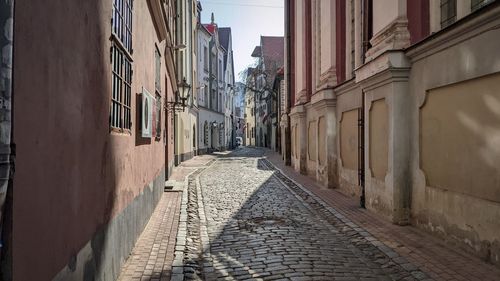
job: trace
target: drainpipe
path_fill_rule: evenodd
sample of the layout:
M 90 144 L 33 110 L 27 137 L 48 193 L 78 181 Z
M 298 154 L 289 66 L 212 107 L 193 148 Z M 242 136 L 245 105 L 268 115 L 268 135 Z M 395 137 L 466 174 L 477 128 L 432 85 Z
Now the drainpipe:
M 12 184 L 14 169 L 14 163 L 15 147 L 12 136 L 13 136 L 13 90 L 13 50 L 14 0 L 9 0 L 5 1 L 0 1 L 0 92 L 0 260 L 1 271 L 0 280 L 12 280 L 11 242 L 12 220 Z

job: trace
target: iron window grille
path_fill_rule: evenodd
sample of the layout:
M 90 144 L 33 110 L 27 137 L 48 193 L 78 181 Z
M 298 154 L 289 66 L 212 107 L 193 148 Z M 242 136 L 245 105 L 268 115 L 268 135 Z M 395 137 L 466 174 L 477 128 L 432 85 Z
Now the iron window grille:
M 111 105 L 110 124 L 112 128 L 123 130 L 130 130 L 132 125 L 131 118 L 131 89 L 132 67 L 131 61 L 127 57 L 120 48 L 113 44 L 111 57 L 112 63 L 112 90 Z
M 131 114 L 131 95 L 132 69 L 132 59 L 130 54 L 132 53 L 132 18 L 133 0 L 113 0 L 112 25 L 112 41 L 111 54 L 112 76 L 112 87 L 110 117 L 110 126 L 111 128 L 122 132 L 126 130 L 130 131 L 132 125 Z
M 155 140 L 160 142 L 161 138 L 161 131 L 162 133 L 161 124 L 161 113 L 162 109 L 161 92 L 161 56 L 159 51 L 158 48 L 155 48 L 155 98 L 156 102 L 155 115 Z
M 441 28 L 445 28 L 450 25 L 454 23 L 456 21 L 457 13 L 457 7 L 456 9 L 457 1 L 455 0 L 441 0 L 440 4 L 441 18 Z
M 130 53 L 132 52 L 132 18 L 133 0 L 114 0 L 113 3 L 113 20 L 112 18 L 113 33 L 122 44 L 126 51 Z

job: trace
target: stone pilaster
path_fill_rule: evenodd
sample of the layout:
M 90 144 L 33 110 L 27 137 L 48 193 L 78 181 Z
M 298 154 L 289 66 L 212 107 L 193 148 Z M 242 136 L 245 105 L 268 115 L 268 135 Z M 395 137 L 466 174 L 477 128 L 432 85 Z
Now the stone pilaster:
M 360 83 L 365 93 L 365 160 L 366 195 L 367 207 L 375 210 L 389 217 L 394 223 L 403 225 L 409 223 L 410 207 L 410 166 L 410 126 L 409 105 L 410 99 L 408 81 L 410 64 L 403 52 L 393 51 L 383 54 L 356 71 L 356 82 Z M 374 135 L 371 126 L 371 117 L 370 112 L 373 102 L 384 99 L 387 107 L 387 146 L 388 150 L 387 161 L 387 170 L 385 176 L 381 179 L 377 179 L 372 174 L 372 164 L 381 159 L 370 159 L 370 150 L 373 149 L 370 138 Z
M 282 157 L 284 161 L 287 166 L 291 165 L 291 136 L 290 117 L 288 113 L 283 113 L 280 118 L 281 136 L 281 151 Z
M 292 145 L 295 146 L 291 148 L 296 152 L 292 158 L 292 165 L 296 171 L 298 171 L 303 174 L 307 174 L 307 136 L 306 111 L 304 105 L 298 105 L 293 107 L 290 113 L 292 129 L 294 132 L 292 135 Z
M 335 94 L 332 88 L 328 88 L 316 93 L 312 98 L 311 102 L 312 106 L 312 110 L 316 111 L 318 118 L 318 132 L 316 140 L 317 142 L 318 163 L 316 171 L 316 179 L 326 187 L 330 188 L 334 188 L 338 187 L 338 168 L 337 164 L 338 160 L 338 152 L 336 144 L 338 137 L 337 133 L 336 98 Z

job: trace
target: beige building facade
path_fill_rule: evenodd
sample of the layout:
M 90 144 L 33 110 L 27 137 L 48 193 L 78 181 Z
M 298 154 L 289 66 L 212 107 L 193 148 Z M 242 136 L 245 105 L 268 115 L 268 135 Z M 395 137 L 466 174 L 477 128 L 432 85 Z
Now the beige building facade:
M 184 78 L 190 89 L 185 97 L 186 99 L 184 103 L 185 107 L 175 113 L 175 164 L 177 165 L 184 161 L 188 160 L 197 154 L 198 146 L 197 138 L 198 118 L 198 102 L 197 96 L 198 92 L 197 65 L 197 22 L 198 0 L 179 0 L 176 4 L 177 12 L 178 16 L 177 21 L 177 28 L 179 31 L 177 34 L 177 45 L 173 47 L 176 49 L 177 61 L 178 83 L 182 84 Z
M 397 224 L 413 224 L 462 247 L 500 267 L 500 94 L 498 90 L 500 83 L 500 4 L 496 1 L 414 1 L 396 0 L 374 1 L 311 1 L 293 0 L 285 2 L 288 20 L 285 65 L 287 110 L 281 115 L 282 153 L 289 151 L 291 164 L 296 170 L 315 179 L 327 188 L 336 188 L 347 195 L 360 197 L 362 205 Z M 288 146 L 284 138 L 292 140 Z

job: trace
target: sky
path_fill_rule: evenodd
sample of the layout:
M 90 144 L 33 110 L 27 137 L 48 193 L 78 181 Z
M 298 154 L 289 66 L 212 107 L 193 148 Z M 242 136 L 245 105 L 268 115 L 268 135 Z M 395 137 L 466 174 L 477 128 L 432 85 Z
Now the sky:
M 260 36 L 283 36 L 284 32 L 284 0 L 201 0 L 202 8 L 202 23 L 210 23 L 211 19 L 211 13 L 214 12 L 215 21 L 219 27 L 231 27 L 236 80 L 239 81 L 239 73 L 254 63 L 254 58 L 251 57 L 252 50 L 260 43 Z

